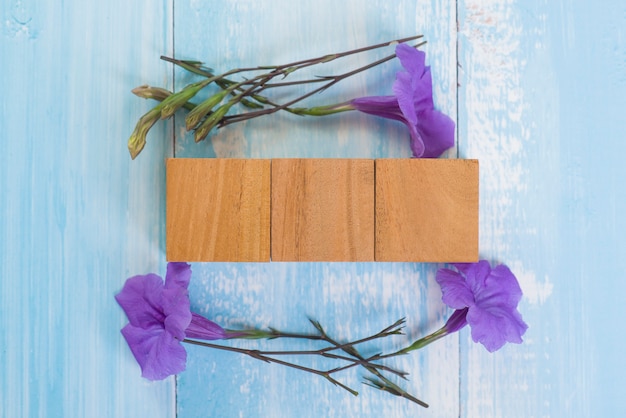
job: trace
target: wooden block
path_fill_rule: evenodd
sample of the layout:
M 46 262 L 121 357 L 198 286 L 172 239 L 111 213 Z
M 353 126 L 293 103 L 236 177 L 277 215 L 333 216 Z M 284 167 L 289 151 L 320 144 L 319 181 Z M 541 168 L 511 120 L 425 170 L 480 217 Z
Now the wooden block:
M 474 262 L 478 260 L 478 161 L 457 159 L 376 159 L 376 261 L 451 262 Z
M 272 261 L 374 261 L 374 161 L 354 159 L 273 159 L 272 164 L 272 176 L 271 255 Z
M 238 159 L 184 159 L 176 158 L 167 160 L 166 247 L 167 261 L 200 261 L 267 262 L 270 258 L 270 160 Z

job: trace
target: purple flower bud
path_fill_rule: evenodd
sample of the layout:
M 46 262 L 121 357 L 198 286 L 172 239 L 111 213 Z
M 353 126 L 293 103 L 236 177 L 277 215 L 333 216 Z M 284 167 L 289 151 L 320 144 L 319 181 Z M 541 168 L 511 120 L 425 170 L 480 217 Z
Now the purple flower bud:
M 455 332 L 461 329 L 467 325 L 466 315 L 467 317 L 468 308 L 463 308 L 465 309 L 456 310 L 450 317 L 446 323 L 444 327 L 447 335 Z

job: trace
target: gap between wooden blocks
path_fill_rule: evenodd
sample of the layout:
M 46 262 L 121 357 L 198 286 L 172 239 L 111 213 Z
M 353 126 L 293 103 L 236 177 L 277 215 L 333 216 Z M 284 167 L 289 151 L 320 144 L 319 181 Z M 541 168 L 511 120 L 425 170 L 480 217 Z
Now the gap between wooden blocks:
M 213 261 L 250 262 L 287 261 L 400 261 L 423 262 L 473 262 L 478 260 L 478 160 L 455 159 L 175 159 L 167 160 L 166 253 L 168 261 L 209 262 Z

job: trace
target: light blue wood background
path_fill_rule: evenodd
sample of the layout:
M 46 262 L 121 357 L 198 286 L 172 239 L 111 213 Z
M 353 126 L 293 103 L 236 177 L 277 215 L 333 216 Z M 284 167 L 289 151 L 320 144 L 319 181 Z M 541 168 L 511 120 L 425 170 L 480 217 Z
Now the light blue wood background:
M 626 374 L 624 318 L 626 302 L 625 186 L 626 6 L 623 1 L 469 0 L 358 0 L 102 1 L 3 0 L 0 4 L 0 371 L 0 417 L 313 417 L 336 416 L 511 417 L 616 417 L 626 415 Z M 314 120 L 277 115 L 224 129 L 199 146 L 183 133 L 179 119 L 156 126 L 143 153 L 131 163 L 125 143 L 137 119 L 153 104 L 131 96 L 130 89 L 144 83 L 180 89 L 191 78 L 159 60 L 161 54 L 200 59 L 220 71 L 244 65 L 277 64 L 419 33 L 426 34 L 428 61 L 433 70 L 436 105 L 458 122 L 457 148 L 447 156 L 481 160 L 480 250 L 483 257 L 510 265 L 526 294 L 519 308 L 530 326 L 523 345 L 510 345 L 493 355 L 472 342 L 466 329 L 394 364 L 412 373 L 406 387 L 432 405 L 426 410 L 358 384 L 359 375 L 344 376 L 362 392 L 358 399 L 313 376 L 206 349 L 189 348 L 188 370 L 177 378 L 153 383 L 144 380 L 119 332 L 127 319 L 112 298 L 129 275 L 165 271 L 164 242 L 165 157 L 408 157 L 407 131 L 401 125 L 358 114 Z M 305 330 L 307 316 L 319 319 L 336 337 L 355 338 L 370 334 L 406 315 L 408 335 L 395 340 L 398 344 L 438 328 L 450 312 L 442 304 L 434 276 L 438 265 L 402 263 L 275 263 L 267 264 L 193 264 L 192 306 L 224 325 L 273 326 L 288 330 Z M 389 63 L 318 97 L 310 104 L 339 101 L 362 95 L 387 94 L 398 63 Z M 362 64 L 379 55 L 363 56 Z

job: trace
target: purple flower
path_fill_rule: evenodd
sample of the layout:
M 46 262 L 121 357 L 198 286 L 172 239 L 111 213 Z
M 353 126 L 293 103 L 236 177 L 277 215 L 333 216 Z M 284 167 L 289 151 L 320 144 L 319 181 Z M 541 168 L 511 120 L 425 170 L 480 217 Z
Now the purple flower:
M 225 338 L 225 331 L 216 324 L 200 316 L 190 312 L 190 303 L 187 289 L 191 274 L 190 266 L 186 263 L 168 263 L 165 284 L 159 275 L 151 274 L 134 276 L 127 280 L 121 292 L 115 296 L 118 303 L 124 310 L 130 322 L 121 331 L 142 370 L 142 376 L 150 380 L 159 380 L 183 371 L 186 364 L 186 352 L 180 343 L 186 337 L 212 340 Z
M 463 264 L 453 264 L 459 272 L 447 269 L 441 269 L 437 272 L 436 279 L 442 290 L 442 299 L 445 304 L 456 310 L 445 326 L 449 333 L 460 329 L 468 323 L 471 328 L 471 334 L 474 341 L 482 343 L 488 351 L 492 352 L 498 350 L 507 342 L 522 343 L 522 336 L 528 328 L 517 309 L 518 304 L 522 296 L 522 292 L 517 280 L 507 266 L 499 265 L 492 269 L 488 261 L 482 260 L 477 263 Z
M 349 105 L 362 112 L 395 120 L 405 123 L 410 130 L 412 155 L 417 158 L 435 158 L 454 145 L 454 122 L 446 115 L 434 109 L 432 94 L 432 82 L 430 68 L 425 65 L 425 53 L 405 44 L 399 44 L 396 48 L 396 54 L 405 70 L 397 73 L 396 80 L 393 85 L 394 96 L 378 96 L 358 98 L 351 101 Z
M 467 325 L 467 318 L 468 307 L 463 309 L 459 309 L 454 311 L 454 312 L 450 317 L 444 326 L 445 331 L 446 335 L 453 333 L 461 329 Z

